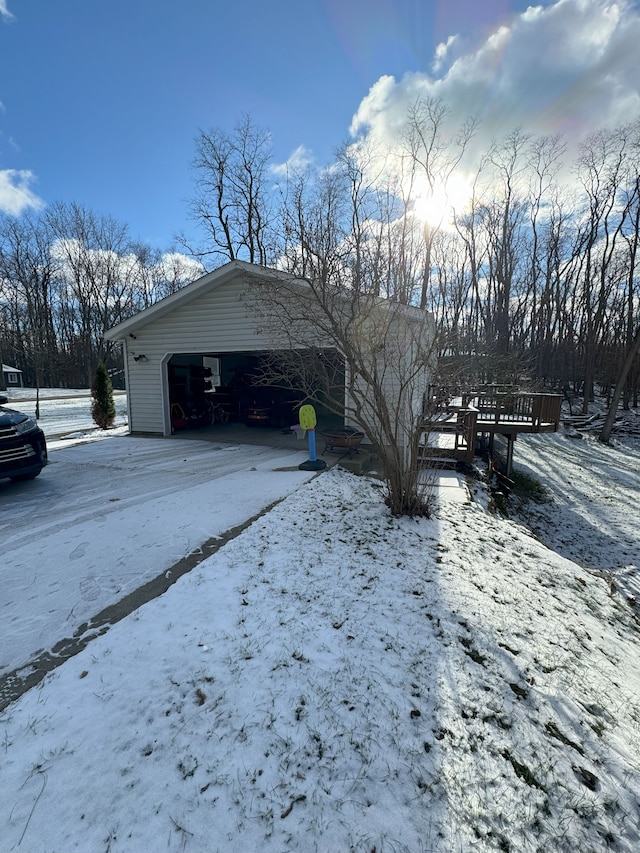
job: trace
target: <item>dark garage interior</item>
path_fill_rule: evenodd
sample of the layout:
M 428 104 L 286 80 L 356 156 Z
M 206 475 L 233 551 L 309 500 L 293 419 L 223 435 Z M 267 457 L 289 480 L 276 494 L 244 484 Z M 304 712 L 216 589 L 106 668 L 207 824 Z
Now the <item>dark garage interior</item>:
M 203 429 L 218 424 L 236 423 L 255 428 L 287 429 L 298 422 L 298 409 L 307 399 L 303 392 L 295 389 L 295 382 L 288 388 L 266 385 L 260 380 L 270 355 L 263 352 L 226 352 L 174 354 L 167 364 L 171 425 L 172 433 L 183 430 Z M 335 353 L 327 353 L 335 371 L 337 380 L 344 386 L 344 369 Z M 337 417 L 326 406 L 316 402 L 315 407 L 319 422 L 323 419 L 335 422 Z

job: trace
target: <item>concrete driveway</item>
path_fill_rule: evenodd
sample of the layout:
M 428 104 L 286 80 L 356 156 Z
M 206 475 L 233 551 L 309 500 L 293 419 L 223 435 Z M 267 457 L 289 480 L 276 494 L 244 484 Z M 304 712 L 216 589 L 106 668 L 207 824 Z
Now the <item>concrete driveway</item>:
M 96 634 L 91 618 L 159 577 L 166 576 L 179 561 L 199 556 L 202 543 L 212 542 L 300 487 L 312 474 L 298 470 L 298 464 L 307 458 L 306 445 L 300 441 L 300 450 L 212 441 L 139 438 L 126 435 L 51 451 L 50 463 L 37 480 L 22 484 L 0 480 L 0 540 L 3 549 L 0 564 L 0 680 L 11 681 L 29 674 L 46 660 L 64 654 L 70 637 L 77 641 Z

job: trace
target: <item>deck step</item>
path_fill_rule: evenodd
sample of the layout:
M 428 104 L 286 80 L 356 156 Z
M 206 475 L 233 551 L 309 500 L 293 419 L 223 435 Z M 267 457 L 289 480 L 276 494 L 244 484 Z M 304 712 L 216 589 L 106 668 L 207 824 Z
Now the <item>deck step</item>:
M 419 462 L 424 467 L 446 469 L 457 469 L 457 461 L 454 457 L 444 456 L 421 456 Z
M 357 475 L 361 475 L 366 474 L 377 467 L 378 463 L 377 457 L 373 454 L 366 451 L 364 452 L 361 451 L 356 454 L 350 454 L 346 453 L 339 457 L 334 464 L 337 464 L 346 470 Z

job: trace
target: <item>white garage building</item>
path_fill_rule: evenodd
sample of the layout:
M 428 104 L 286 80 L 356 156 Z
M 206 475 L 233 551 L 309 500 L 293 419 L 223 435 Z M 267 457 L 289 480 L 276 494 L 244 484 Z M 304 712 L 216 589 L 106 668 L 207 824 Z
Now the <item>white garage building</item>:
M 282 389 L 257 386 L 254 381 L 267 354 L 277 348 L 264 320 L 257 316 L 252 296 L 261 285 L 282 281 L 304 288 L 304 284 L 283 273 L 235 260 L 209 273 L 108 331 L 105 338 L 122 342 L 128 396 L 129 428 L 132 433 L 169 435 L 179 429 L 209 425 L 212 410 L 215 420 L 279 427 L 295 423 L 297 406 L 305 400 L 304 395 Z M 422 347 L 433 339 L 433 323 L 429 314 L 403 305 L 402 310 L 393 312 L 399 336 L 410 342 L 403 349 L 403 358 L 412 359 L 417 340 Z M 301 347 L 308 341 L 332 358 L 347 388 L 344 361 L 331 338 L 319 341 L 317 329 L 311 327 L 300 335 Z M 425 368 L 419 384 L 422 394 L 428 389 L 429 375 Z M 344 423 L 349 424 L 349 393 L 345 390 Z M 405 330 L 410 326 L 413 330 L 408 338 Z

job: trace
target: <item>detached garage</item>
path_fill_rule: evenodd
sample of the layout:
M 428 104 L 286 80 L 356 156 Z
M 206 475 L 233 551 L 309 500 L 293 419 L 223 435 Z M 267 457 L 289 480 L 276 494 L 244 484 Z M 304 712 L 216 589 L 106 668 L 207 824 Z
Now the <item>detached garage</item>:
M 257 427 L 287 427 L 297 422 L 297 409 L 306 399 L 303 392 L 284 388 L 265 384 L 264 374 L 273 352 L 284 348 L 264 314 L 256 311 L 255 294 L 262 288 L 284 282 L 291 288 L 292 305 L 305 283 L 279 272 L 239 261 L 232 261 L 186 286 L 177 292 L 111 329 L 106 335 L 107 340 L 122 342 L 128 395 L 129 429 L 134 433 L 170 435 L 181 430 L 235 422 Z M 313 348 L 314 356 L 320 356 L 334 378 L 335 385 L 344 389 L 345 409 L 339 416 L 344 423 L 349 423 L 349 384 L 354 378 L 346 375 L 344 359 L 329 336 L 322 334 L 313 323 L 296 330 L 297 349 Z M 403 323 L 410 314 L 412 323 L 424 324 L 426 315 L 413 309 L 403 309 Z M 319 419 L 335 414 L 316 400 L 315 404 Z M 425 374 L 421 388 L 426 391 L 429 377 Z
M 273 336 L 260 332 L 248 295 L 257 278 L 278 275 L 273 272 L 241 261 L 233 261 L 195 281 L 107 332 L 106 338 L 123 343 L 129 414 L 129 429 L 133 433 L 169 435 L 177 431 L 209 426 L 214 423 L 244 423 L 251 426 L 284 427 L 297 422 L 297 409 L 304 399 L 303 393 L 257 384 L 274 346 Z M 334 360 L 340 370 L 341 359 L 327 346 L 327 358 Z

